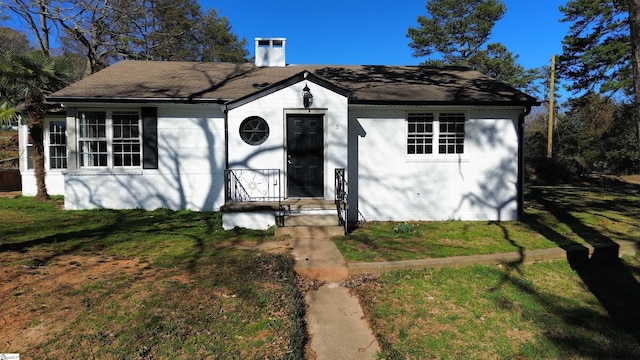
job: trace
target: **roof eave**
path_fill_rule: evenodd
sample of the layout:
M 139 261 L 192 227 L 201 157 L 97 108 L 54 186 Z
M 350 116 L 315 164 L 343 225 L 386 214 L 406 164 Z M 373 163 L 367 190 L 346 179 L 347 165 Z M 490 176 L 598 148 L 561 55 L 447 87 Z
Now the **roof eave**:
M 134 98 L 126 97 L 128 98 L 110 97 L 83 97 L 61 96 L 51 96 L 46 98 L 47 101 L 62 103 L 66 103 L 70 102 L 75 103 L 169 103 L 190 104 L 203 103 L 222 104 L 230 100 L 228 99 L 213 99 L 191 98 Z
M 420 100 L 415 101 L 409 100 L 370 100 L 350 99 L 348 104 L 361 105 L 395 105 L 418 106 L 442 106 L 446 105 L 461 106 L 538 106 L 541 104 L 538 100 L 532 101 L 467 101 L 442 101 Z

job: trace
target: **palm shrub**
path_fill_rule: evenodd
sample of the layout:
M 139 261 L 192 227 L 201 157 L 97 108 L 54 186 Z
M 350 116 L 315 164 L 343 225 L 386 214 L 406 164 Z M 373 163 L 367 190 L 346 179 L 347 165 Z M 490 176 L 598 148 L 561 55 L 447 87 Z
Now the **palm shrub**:
M 64 58 L 53 58 L 37 51 L 18 54 L 11 52 L 5 52 L 0 57 L 0 87 L 6 95 L 8 104 L 19 107 L 22 115 L 27 117 L 33 144 L 33 158 L 34 168 L 37 185 L 37 199 L 49 199 L 45 182 L 44 133 L 44 119 L 46 111 L 58 105 L 45 102 L 45 96 L 62 88 L 70 83 L 73 70 L 70 62 Z

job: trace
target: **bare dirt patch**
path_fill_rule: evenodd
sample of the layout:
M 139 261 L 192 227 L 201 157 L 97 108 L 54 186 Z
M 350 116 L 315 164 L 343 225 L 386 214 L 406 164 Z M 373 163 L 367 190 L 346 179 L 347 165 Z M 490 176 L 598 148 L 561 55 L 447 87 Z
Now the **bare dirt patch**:
M 224 248 L 233 247 L 238 249 L 249 250 L 256 250 L 274 254 L 288 254 L 291 249 L 289 240 L 282 240 L 280 241 L 269 241 L 257 242 L 253 241 L 231 242 L 223 242 L 218 246 Z
M 168 269 L 158 268 L 138 259 L 125 259 L 103 254 L 58 255 L 43 251 L 30 250 L 26 252 L 5 252 L 0 260 L 0 353 L 12 352 L 21 353 L 23 359 L 30 359 L 35 354 L 40 354 L 38 347 L 51 341 L 58 341 L 79 316 L 86 316 L 104 297 L 108 297 L 115 308 L 146 298 L 149 291 L 160 284 L 188 284 L 194 281 L 193 274 L 186 269 Z M 258 243 L 249 241 L 220 244 L 240 249 L 247 249 L 278 254 L 286 254 L 289 250 L 289 241 Z M 122 297 L 106 292 L 119 287 L 111 285 L 119 282 L 126 283 L 125 290 L 132 296 Z M 235 297 L 235 293 L 191 294 L 197 298 L 203 298 L 209 296 L 226 298 Z M 274 343 L 285 341 L 279 338 L 270 340 Z
M 91 300 L 78 294 L 83 284 L 120 277 L 124 275 L 134 276 L 141 283 L 154 282 L 154 271 L 152 267 L 135 259 L 117 259 L 109 256 L 95 255 L 86 256 L 70 255 L 56 257 L 45 264 L 41 263 L 39 259 L 46 257 L 44 253 L 40 254 L 33 253 L 28 264 L 20 264 L 1 266 L 0 272 L 0 352 L 25 352 L 37 345 L 49 340 L 79 316 L 86 308 L 91 306 Z M 6 254 L 1 264 L 14 262 L 20 258 L 24 258 L 24 254 Z

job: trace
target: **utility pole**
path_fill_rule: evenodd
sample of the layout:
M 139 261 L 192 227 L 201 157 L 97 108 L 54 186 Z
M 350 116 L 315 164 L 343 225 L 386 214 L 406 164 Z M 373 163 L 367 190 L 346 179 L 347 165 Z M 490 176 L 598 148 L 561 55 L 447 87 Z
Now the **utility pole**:
M 550 80 L 549 103 L 548 131 L 548 139 L 547 154 L 547 158 L 552 158 L 552 154 L 553 148 L 552 144 L 553 134 L 553 124 L 554 118 L 553 120 L 554 110 L 554 90 L 555 84 L 554 86 L 555 72 L 555 55 L 553 55 L 551 61 L 550 76 L 551 76 Z

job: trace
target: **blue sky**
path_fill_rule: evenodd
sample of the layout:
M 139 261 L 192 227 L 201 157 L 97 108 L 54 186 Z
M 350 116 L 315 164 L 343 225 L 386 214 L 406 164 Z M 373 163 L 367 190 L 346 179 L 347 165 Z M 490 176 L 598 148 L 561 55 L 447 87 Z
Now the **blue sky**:
M 292 64 L 413 65 L 417 65 L 425 59 L 412 57 L 406 35 L 408 27 L 417 27 L 417 15 L 426 15 L 426 0 L 378 0 L 356 1 L 343 0 L 303 1 L 279 0 L 200 0 L 202 7 L 216 9 L 219 15 L 229 18 L 233 32 L 241 38 L 245 37 L 249 42 L 248 48 L 252 57 L 254 52 L 254 37 L 287 37 L 286 62 Z M 568 31 L 569 24 L 559 22 L 562 15 L 557 8 L 567 0 L 503 0 L 508 9 L 505 17 L 496 23 L 490 42 L 502 42 L 512 54 L 519 55 L 519 63 L 526 68 L 531 68 L 549 65 L 553 54 L 560 54 L 562 49 L 561 41 Z
M 426 59 L 413 57 L 406 34 L 409 27 L 417 27 L 417 15 L 426 15 L 426 0 L 323 0 L 314 2 L 285 0 L 198 0 L 203 7 L 216 9 L 219 15 L 228 18 L 235 34 L 248 40 L 248 49 L 253 57 L 255 37 L 287 37 L 287 64 L 397 65 L 416 65 Z M 569 24 L 559 22 L 562 15 L 558 9 L 567 0 L 503 0 L 508 9 L 505 17 L 497 22 L 490 42 L 501 42 L 513 53 L 519 56 L 519 63 L 527 69 L 550 64 L 552 54 L 560 54 L 562 49 L 561 42 L 568 30 Z M 21 30 L 30 33 L 26 28 Z

